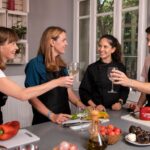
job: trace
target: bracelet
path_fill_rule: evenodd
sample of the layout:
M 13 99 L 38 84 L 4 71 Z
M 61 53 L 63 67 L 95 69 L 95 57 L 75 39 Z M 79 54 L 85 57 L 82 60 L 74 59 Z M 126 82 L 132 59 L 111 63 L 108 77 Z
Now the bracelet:
M 51 111 L 49 111 L 47 115 L 47 116 L 50 120 Z

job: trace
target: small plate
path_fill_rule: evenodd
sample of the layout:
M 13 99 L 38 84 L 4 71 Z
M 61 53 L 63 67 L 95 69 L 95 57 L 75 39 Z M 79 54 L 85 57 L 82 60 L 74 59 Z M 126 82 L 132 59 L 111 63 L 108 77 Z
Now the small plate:
M 137 143 L 139 142 L 134 142 L 130 141 L 127 137 L 127 134 L 125 137 L 125 141 L 126 141 L 134 145 L 141 146 L 150 146 L 150 143 L 145 144 Z

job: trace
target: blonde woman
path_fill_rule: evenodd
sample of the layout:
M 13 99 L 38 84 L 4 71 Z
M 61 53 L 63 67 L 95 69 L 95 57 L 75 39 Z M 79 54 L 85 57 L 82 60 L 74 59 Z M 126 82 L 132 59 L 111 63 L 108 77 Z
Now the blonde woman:
M 43 33 L 40 43 L 37 56 L 31 60 L 30 61 L 27 65 L 25 71 L 26 75 L 25 86 L 27 87 L 32 86 L 39 85 L 58 78 L 64 76 L 68 76 L 68 74 L 65 63 L 61 57 L 61 55 L 65 53 L 65 49 L 68 44 L 67 41 L 66 31 L 63 29 L 59 27 L 51 26 L 53 27 L 48 27 Z M 63 122 L 69 119 L 70 115 L 69 114 L 71 113 L 69 105 L 69 100 L 78 107 L 84 108 L 85 106 L 84 105 L 74 93 L 71 88 L 58 87 L 54 89 L 38 97 L 37 97 L 30 99 L 30 103 L 32 104 L 33 114 L 33 120 L 32 124 L 37 124 L 49 121 L 50 120 L 55 123 L 61 124 Z

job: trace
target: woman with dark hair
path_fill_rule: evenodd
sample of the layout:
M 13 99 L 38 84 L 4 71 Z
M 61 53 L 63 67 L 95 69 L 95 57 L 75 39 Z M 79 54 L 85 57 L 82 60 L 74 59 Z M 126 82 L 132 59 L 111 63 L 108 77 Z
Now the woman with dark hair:
M 105 110 L 106 108 L 110 108 L 113 110 L 119 110 L 123 107 L 122 106 L 126 101 L 128 96 L 129 90 L 128 88 L 121 86 L 114 86 L 116 93 L 111 93 L 107 92 L 110 91 L 112 85 L 110 80 L 108 78 L 107 73 L 108 67 L 117 67 L 117 68 L 125 73 L 126 71 L 125 67 L 122 62 L 121 59 L 121 46 L 118 41 L 114 36 L 110 35 L 106 34 L 108 35 L 104 35 L 99 39 L 98 46 L 98 50 L 100 59 L 94 63 L 88 66 L 88 67 L 85 73 L 79 88 L 79 91 L 80 97 L 84 104 L 87 105 L 91 106 L 101 111 Z
M 40 95 L 58 86 L 68 87 L 72 85 L 73 81 L 73 77 L 62 77 L 46 83 L 39 86 L 28 88 L 23 88 L 18 85 L 6 77 L 5 73 L 3 71 L 6 67 L 6 62 L 9 60 L 14 58 L 15 56 L 16 51 L 18 48 L 17 44 L 16 43 L 18 39 L 17 35 L 12 29 L 4 27 L 0 27 L 0 124 L 3 123 L 2 115 L 1 110 L 1 106 L 5 105 L 6 100 L 8 95 L 23 101 Z
M 66 64 L 61 57 L 61 55 L 65 53 L 65 49 L 68 44 L 67 42 L 67 38 L 66 31 L 63 29 L 59 27 L 55 26 L 50 26 L 52 27 L 49 27 L 43 32 L 40 43 L 37 56 L 31 60 L 29 62 L 26 67 L 25 71 L 26 75 L 25 85 L 26 87 L 38 85 L 58 78 L 62 76 L 68 76 L 68 72 L 66 68 Z M 68 88 L 58 87 L 48 92 L 47 92 L 41 96 L 30 99 L 30 103 L 32 104 L 33 115 L 33 119 L 32 124 L 37 124 L 50 121 L 51 120 L 52 122 L 60 124 L 68 119 L 70 115 L 69 114 L 71 113 L 69 105 L 69 100 L 78 107 L 84 108 L 85 106 L 80 100 L 74 93 L 71 88 Z

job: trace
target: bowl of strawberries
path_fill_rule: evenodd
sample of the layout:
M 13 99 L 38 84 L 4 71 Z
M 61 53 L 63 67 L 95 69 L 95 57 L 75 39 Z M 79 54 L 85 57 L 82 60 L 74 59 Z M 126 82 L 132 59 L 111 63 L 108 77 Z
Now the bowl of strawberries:
M 116 143 L 120 140 L 121 136 L 121 132 L 122 133 L 120 128 L 117 127 L 112 124 L 110 124 L 106 126 L 100 125 L 99 130 L 99 131 L 101 135 L 102 136 L 106 137 L 108 140 L 108 144 L 111 145 Z

